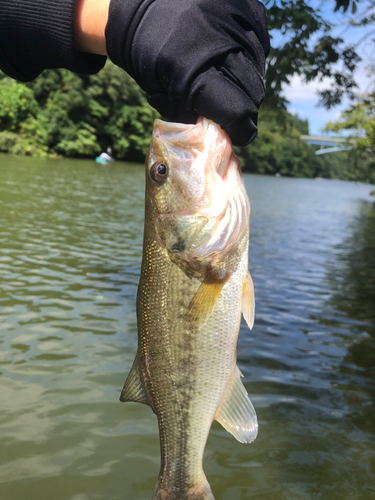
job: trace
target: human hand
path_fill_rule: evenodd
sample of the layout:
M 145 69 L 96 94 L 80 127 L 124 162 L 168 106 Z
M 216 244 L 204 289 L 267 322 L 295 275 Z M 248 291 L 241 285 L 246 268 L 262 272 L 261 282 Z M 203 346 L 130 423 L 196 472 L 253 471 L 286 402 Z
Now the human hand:
M 105 32 L 107 52 L 113 62 L 127 71 L 146 92 L 149 103 L 169 120 L 194 124 L 198 116 L 203 116 L 221 125 L 227 132 L 235 145 L 246 145 L 256 137 L 258 109 L 264 97 L 264 62 L 269 50 L 269 42 L 264 6 L 257 0 L 111 0 L 108 21 Z
M 107 55 L 106 49 L 105 30 L 108 18 L 108 13 L 110 0 L 76 0 L 74 18 L 74 39 L 75 47 L 78 51 L 83 52 L 102 55 Z

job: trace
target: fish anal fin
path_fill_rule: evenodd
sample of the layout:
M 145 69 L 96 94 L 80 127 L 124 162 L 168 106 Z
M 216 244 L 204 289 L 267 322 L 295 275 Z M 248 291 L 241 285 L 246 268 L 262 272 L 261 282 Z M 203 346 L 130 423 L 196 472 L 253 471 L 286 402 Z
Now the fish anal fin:
M 224 285 L 230 277 L 228 273 L 219 271 L 212 268 L 207 274 L 190 303 L 188 311 L 188 317 L 190 321 L 200 321 L 205 322 L 210 317 L 217 302 L 220 293 Z
M 256 414 L 253 406 L 249 398 L 246 390 L 240 379 L 242 375 L 237 366 L 232 384 L 222 405 L 219 409 L 215 417 L 218 422 L 241 443 L 250 443 L 255 440 L 258 432 L 258 426 Z
M 139 365 L 138 358 L 136 357 L 131 370 L 127 378 L 120 396 L 120 401 L 123 402 L 131 401 L 132 402 L 136 402 L 144 404 L 149 404 L 146 393 L 145 393 L 141 379 L 141 375 Z
M 254 289 L 253 282 L 250 273 L 248 272 L 243 284 L 242 305 L 242 313 L 245 320 L 251 331 L 254 324 L 255 306 L 255 302 Z

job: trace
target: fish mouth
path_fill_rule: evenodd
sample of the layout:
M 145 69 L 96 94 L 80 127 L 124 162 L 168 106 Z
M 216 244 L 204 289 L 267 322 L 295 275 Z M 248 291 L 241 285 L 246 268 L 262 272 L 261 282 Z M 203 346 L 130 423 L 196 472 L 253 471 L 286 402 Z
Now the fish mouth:
M 157 119 L 154 121 L 154 125 L 152 139 L 158 142 L 167 142 L 170 146 L 181 149 L 194 149 L 200 151 L 204 151 L 206 135 L 209 123 L 209 121 L 203 118 L 199 118 L 196 124 L 186 124 L 171 122 L 167 122 Z
M 224 181 L 230 165 L 231 157 L 236 158 L 232 150 L 232 144 L 231 140 L 225 131 L 220 126 L 205 118 L 200 117 L 195 125 L 165 122 L 156 118 L 154 124 L 153 139 L 160 149 L 163 143 L 168 143 L 170 148 L 176 148 L 182 150 L 188 150 L 194 155 L 201 153 L 211 154 L 215 149 L 218 153 L 214 155 L 215 161 L 214 169 Z M 211 163 L 210 167 L 214 166 Z
M 183 159 L 185 154 L 192 155 L 197 166 L 196 172 L 200 172 L 200 194 L 192 204 L 174 212 L 159 212 L 157 217 L 160 224 L 159 228 L 169 252 L 190 263 L 193 267 L 200 262 L 215 259 L 225 254 L 238 245 L 247 230 L 250 211 L 249 201 L 244 186 L 239 161 L 232 151 L 232 143 L 226 132 L 218 125 L 204 118 L 199 118 L 196 125 L 175 124 L 156 121 L 153 137 L 156 141 L 167 141 L 169 153 Z
M 201 125 L 206 144 L 210 150 L 216 150 L 220 152 L 215 157 L 217 163 L 216 168 L 217 173 L 225 182 L 228 171 L 231 165 L 231 161 L 236 160 L 236 167 L 239 168 L 239 163 L 237 158 L 232 151 L 232 144 L 231 140 L 225 131 L 218 125 L 213 122 L 202 117 L 197 120 L 197 125 Z

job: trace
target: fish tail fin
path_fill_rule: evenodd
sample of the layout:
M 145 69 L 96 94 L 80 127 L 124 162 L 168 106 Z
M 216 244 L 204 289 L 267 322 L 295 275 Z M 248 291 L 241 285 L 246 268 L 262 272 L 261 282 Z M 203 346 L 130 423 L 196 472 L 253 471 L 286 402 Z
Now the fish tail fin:
M 158 480 L 152 499 L 153 500 L 215 500 L 213 495 L 209 484 L 205 476 L 203 476 L 202 480 L 198 483 L 188 489 L 189 490 L 182 491 L 179 489 L 165 489 L 165 487 L 161 487 Z

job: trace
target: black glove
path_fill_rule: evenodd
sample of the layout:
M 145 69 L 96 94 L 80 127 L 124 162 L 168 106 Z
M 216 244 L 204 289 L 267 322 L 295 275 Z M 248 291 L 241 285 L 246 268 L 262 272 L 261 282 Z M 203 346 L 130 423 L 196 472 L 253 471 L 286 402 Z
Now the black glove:
M 194 124 L 198 116 L 203 116 L 221 125 L 227 132 L 235 145 L 246 145 L 256 137 L 258 109 L 264 97 L 264 62 L 269 50 L 269 40 L 264 6 L 257 0 L 111 0 L 106 31 L 107 52 L 113 62 L 127 71 L 146 92 L 149 103 L 169 120 Z

